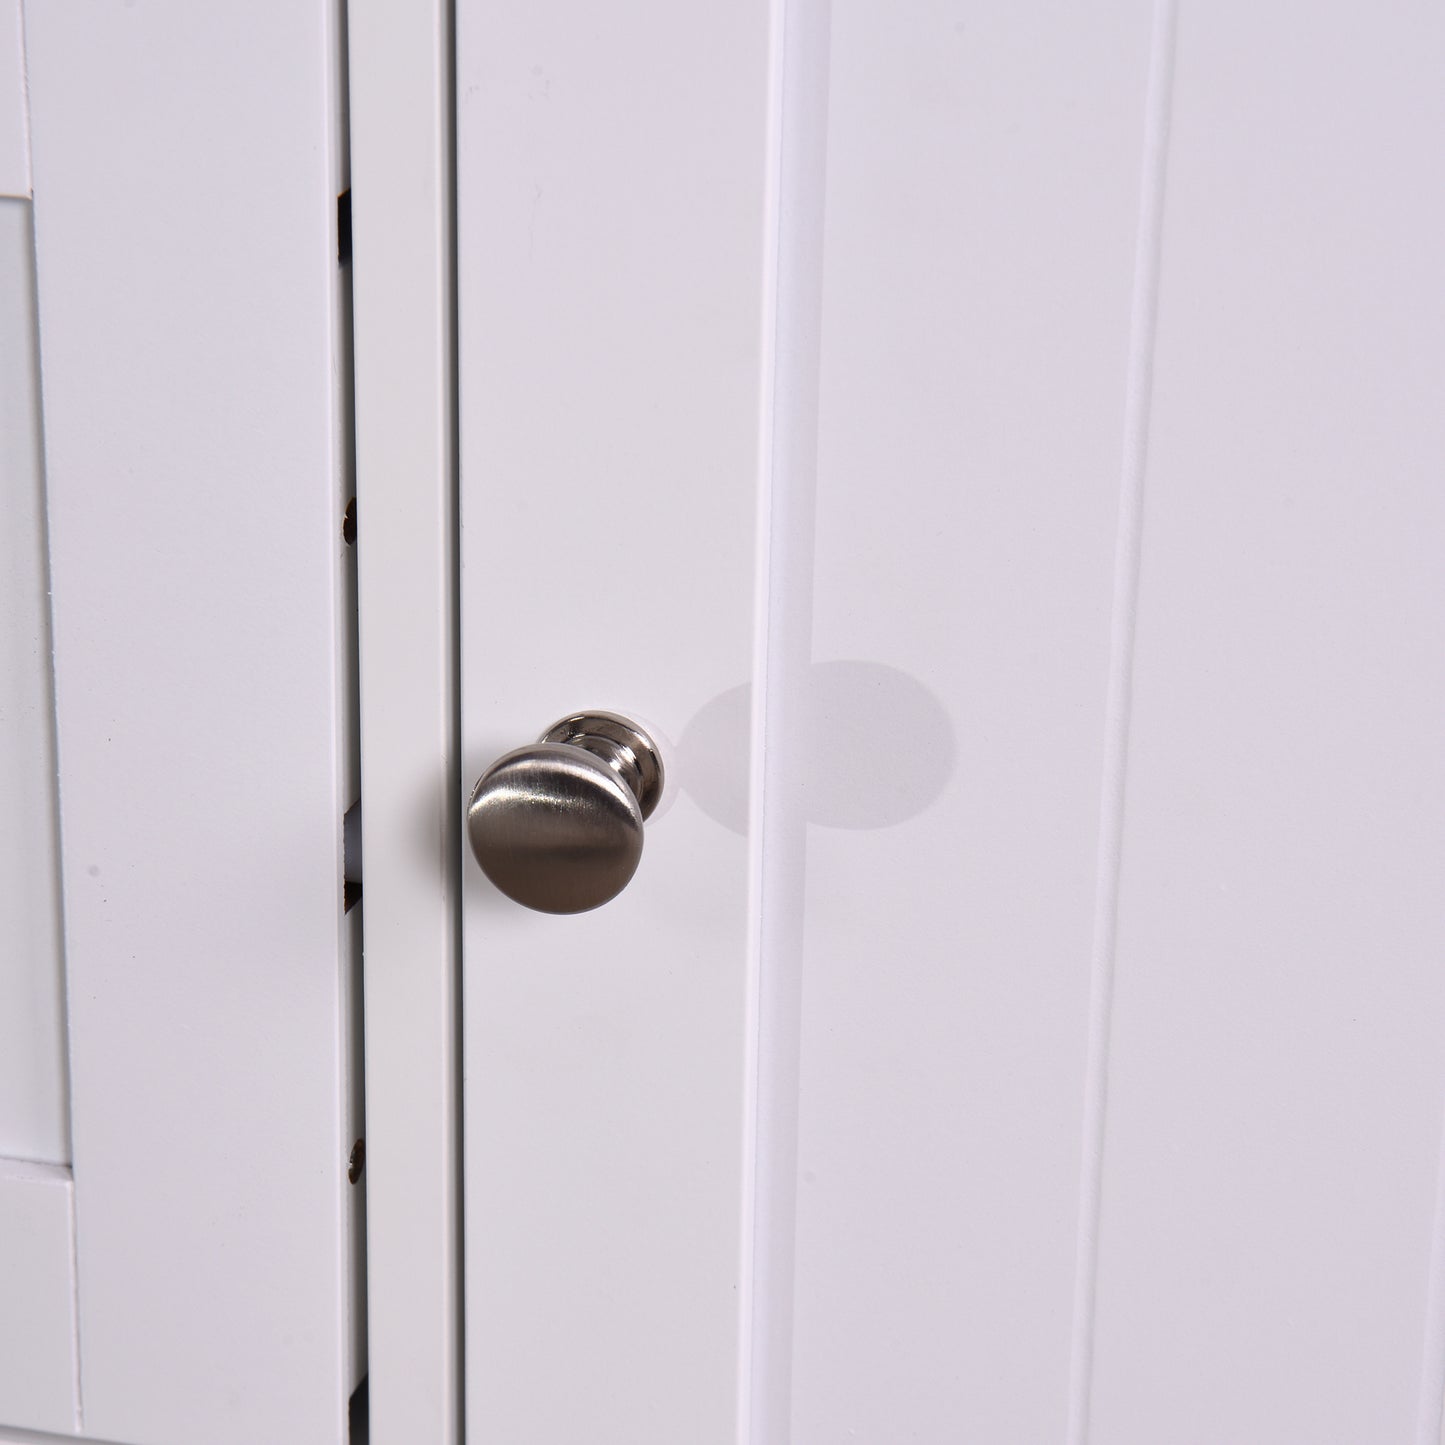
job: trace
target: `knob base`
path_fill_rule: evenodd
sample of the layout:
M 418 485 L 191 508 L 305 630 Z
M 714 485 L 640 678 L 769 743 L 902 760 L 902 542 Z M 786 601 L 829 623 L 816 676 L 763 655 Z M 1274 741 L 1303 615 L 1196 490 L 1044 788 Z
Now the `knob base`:
M 598 757 L 618 775 L 636 799 L 644 821 L 652 814 L 663 791 L 664 773 L 661 758 L 653 741 L 635 722 L 619 715 L 605 712 L 586 712 L 572 715 L 557 722 L 541 738 L 541 742 L 579 747 Z

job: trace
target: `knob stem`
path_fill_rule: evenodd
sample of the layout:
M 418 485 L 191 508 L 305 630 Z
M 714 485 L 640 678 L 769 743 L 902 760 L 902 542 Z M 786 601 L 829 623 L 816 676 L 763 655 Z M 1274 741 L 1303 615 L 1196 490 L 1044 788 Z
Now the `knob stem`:
M 579 747 L 596 756 L 610 767 L 626 785 L 636 800 L 644 820 L 651 815 L 661 795 L 664 780 L 662 763 L 657 749 L 651 738 L 629 719 L 610 713 L 593 712 L 576 714 L 561 720 L 545 733 L 540 741 Z

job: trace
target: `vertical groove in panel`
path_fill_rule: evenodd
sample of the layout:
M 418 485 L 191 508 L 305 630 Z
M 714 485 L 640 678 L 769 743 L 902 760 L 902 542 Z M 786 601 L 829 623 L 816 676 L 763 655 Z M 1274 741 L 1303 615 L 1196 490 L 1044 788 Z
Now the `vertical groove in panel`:
M 1094 934 L 1092 943 L 1088 1049 L 1084 1086 L 1078 1234 L 1067 1430 L 1067 1445 L 1088 1445 L 1099 1231 L 1107 1105 L 1107 1084 L 1120 866 L 1126 797 L 1130 715 L 1157 304 L 1160 271 L 1177 8 L 1177 0 L 1156 0 L 1151 48 L 1123 431 L 1122 467 L 1102 785 Z
M 445 473 L 449 605 L 444 651 L 450 679 L 446 725 L 448 750 L 446 831 L 450 953 L 449 964 L 451 1023 L 448 1040 L 451 1051 L 447 1083 L 452 1103 L 449 1134 L 451 1210 L 447 1246 L 453 1254 L 453 1275 L 446 1293 L 448 1335 L 445 1374 L 451 1439 L 461 1445 L 468 1437 L 465 1371 L 466 1347 L 465 1279 L 466 1269 L 464 1118 L 462 1106 L 465 1085 L 463 947 L 460 876 L 464 865 L 461 812 L 464 784 L 460 748 L 462 732 L 461 676 L 460 395 L 460 339 L 458 263 L 459 228 L 457 198 L 459 194 L 457 76 L 457 0 L 442 0 L 440 29 L 442 91 L 440 102 L 445 150 L 442 164 L 444 208 L 442 278 L 447 377 L 442 403 L 446 430 Z
M 354 310 L 349 266 L 342 266 L 340 208 L 335 212 L 337 265 L 331 267 L 332 409 L 336 530 L 332 546 L 346 560 L 336 573 L 334 706 L 339 728 L 338 787 L 346 809 L 360 801 L 359 620 L 354 542 L 347 544 L 342 522 L 355 494 L 355 411 Z M 334 1047 L 339 1066 L 336 1077 L 334 1154 L 348 1159 L 355 1141 L 365 1138 L 363 950 L 363 914 L 343 908 L 341 1001 L 334 1020 Z M 335 1196 L 337 1278 L 346 1281 L 337 1302 L 337 1363 L 348 1399 L 366 1373 L 366 1192 L 343 1181 Z M 326 30 L 327 84 L 332 120 L 328 136 L 333 194 L 338 197 L 350 190 L 347 8 L 344 0 L 331 0 L 322 13 Z M 344 1430 L 348 1407 L 344 1400 L 338 1408 Z M 344 820 L 336 820 L 344 838 Z
M 766 866 L 763 846 L 766 811 L 766 755 L 772 584 L 773 460 L 778 315 L 779 185 L 781 166 L 784 46 L 787 0 L 770 0 L 765 192 L 762 231 L 763 257 L 761 298 L 754 620 L 747 818 L 749 852 L 747 958 L 746 962 L 740 1182 L 738 1395 L 735 1422 L 739 1445 L 752 1440 L 754 1340 L 760 1336 L 755 1311 L 757 1296 L 757 1173 L 760 1118 L 759 1066 L 760 1008 Z
M 751 822 L 755 850 L 756 1041 L 753 1048 L 751 1244 L 741 1367 L 748 1374 L 739 1429 L 753 1445 L 783 1445 L 790 1433 L 796 1161 L 806 823 L 802 792 L 802 683 L 811 657 L 830 31 L 830 0 L 777 0 L 773 29 L 775 50 L 772 119 L 776 244 L 771 288 L 771 396 L 764 414 L 767 484 L 766 538 L 761 539 L 766 605 L 759 618 L 760 665 L 755 669 L 753 810 Z
M 1441 1445 L 1445 1438 L 1445 1132 L 1442 1132 L 1432 1233 L 1430 1269 L 1423 1336 L 1420 1392 L 1416 1436 L 1417 1445 Z

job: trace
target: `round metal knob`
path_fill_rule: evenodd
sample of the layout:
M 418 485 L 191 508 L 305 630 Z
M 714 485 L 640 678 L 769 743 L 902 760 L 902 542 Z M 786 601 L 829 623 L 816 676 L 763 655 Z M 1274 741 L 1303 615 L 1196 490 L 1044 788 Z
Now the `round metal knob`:
M 481 774 L 467 808 L 467 834 L 473 854 L 491 882 L 513 900 L 535 910 L 560 914 L 584 912 L 612 900 L 631 879 L 641 858 L 644 820 L 652 813 L 663 789 L 663 767 L 654 742 L 633 721 L 610 713 L 580 713 L 559 721 L 536 743 L 506 753 Z

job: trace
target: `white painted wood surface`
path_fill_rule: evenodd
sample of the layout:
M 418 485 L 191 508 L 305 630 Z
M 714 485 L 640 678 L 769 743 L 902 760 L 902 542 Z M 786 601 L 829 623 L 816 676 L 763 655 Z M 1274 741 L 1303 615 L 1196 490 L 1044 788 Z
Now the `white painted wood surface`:
M 24 39 L 22 0 L 0 0 L 0 196 L 27 197 L 30 193 L 30 170 L 27 105 L 25 82 Z
M 1439 562 L 1445 527 L 1445 289 L 1445 102 L 1435 57 L 1445 54 L 1445 17 L 1433 6 L 1311 5 L 1275 0 L 1270 5 L 1185 5 L 1179 20 L 1161 250 L 1123 822 L 1100 1223 L 1092 1438 L 1101 1441 L 1439 1441 L 1445 1298 L 1429 1299 L 1430 1261 L 1445 1222 L 1435 1199 L 1445 1081 L 1445 753 L 1445 574 Z
M 457 40 L 463 780 L 578 707 L 624 710 L 657 729 L 671 780 L 635 880 L 611 907 L 569 919 L 524 912 L 489 891 L 468 859 L 464 882 L 467 1433 L 471 1441 L 707 1444 L 732 1439 L 735 1394 L 748 854 L 745 840 L 699 806 L 706 780 L 745 762 L 746 738 L 688 738 L 694 719 L 749 677 L 752 661 L 762 343 L 768 12 L 753 2 L 723 8 L 650 2 L 604 13 L 561 2 L 499 9 L 460 5 Z
M 80 1426 L 79 1411 L 75 1277 L 73 1247 L 73 1183 L 69 1168 L 0 1159 L 0 1411 L 6 1424 L 68 1435 Z
M 1116 6 L 1106 27 L 1094 16 L 934 4 L 899 10 L 841 1 L 789 6 L 783 135 L 814 139 L 785 153 L 767 777 L 760 1134 L 774 1144 L 761 1165 L 752 1439 L 772 1442 L 859 1439 L 1059 1440 L 1065 1430 L 1093 896 L 1114 546 L 1150 29 L 1148 5 Z
M 0 1157 L 59 1164 L 69 1163 L 64 967 L 61 941 L 50 622 L 31 208 L 27 200 L 0 200 L 0 519 L 0 798 L 4 799 L 4 826 L 0 830 Z M 4 1394 L 0 1391 L 0 1421 L 5 1418 Z
M 1441 576 L 1444 340 L 1441 19 L 1425 6 L 1132 4 L 1084 23 L 1047 6 L 879 9 L 851 1 L 595 16 L 564 2 L 507 16 L 462 0 L 458 57 L 464 778 L 568 709 L 599 703 L 657 722 L 674 775 L 635 884 L 609 909 L 568 921 L 512 910 L 465 873 L 468 1437 L 826 1445 L 846 1437 L 1152 1443 L 1439 1441 L 1445 1358 L 1442 1138 L 1445 606 Z
M 368 1182 L 369 1428 L 373 1445 L 452 1445 L 461 1439 L 459 920 L 454 403 L 454 318 L 449 7 L 355 0 L 348 8 L 361 676 Z
M 356 1119 L 349 1093 L 350 963 L 342 913 L 341 817 L 355 792 L 346 721 L 344 352 L 334 217 L 343 174 L 337 14 L 329 4 L 266 3 L 205 16 L 180 3 L 71 5 L 35 0 L 27 18 L 58 707 L 83 1421 L 88 1436 L 155 1445 L 344 1440 L 347 1396 L 364 1364 L 353 1338 L 353 1238 L 360 1194 L 345 1179 Z

